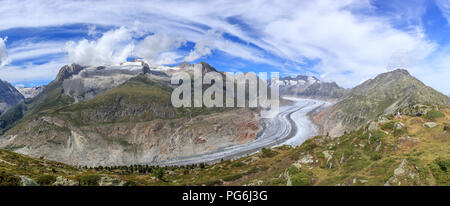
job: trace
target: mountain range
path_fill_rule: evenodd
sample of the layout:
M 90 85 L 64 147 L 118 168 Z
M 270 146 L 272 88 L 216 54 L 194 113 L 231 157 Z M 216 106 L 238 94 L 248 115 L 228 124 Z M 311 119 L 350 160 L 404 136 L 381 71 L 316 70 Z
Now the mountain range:
M 326 100 L 331 102 L 335 102 L 347 94 L 348 90 L 343 88 L 339 86 L 334 82 L 323 82 L 316 78 L 312 76 L 307 76 L 299 75 L 295 77 L 280 77 L 279 80 L 271 80 L 270 85 L 278 85 L 280 95 L 315 99 Z
M 190 109 L 173 107 L 170 100 L 173 87 L 170 83 L 170 76 L 175 71 L 185 71 L 191 74 L 195 66 L 201 68 L 203 72 L 216 70 L 204 62 L 195 65 L 185 64 L 171 68 L 151 68 L 145 63 L 92 67 L 85 67 L 74 64 L 62 67 L 54 81 L 48 84 L 43 91 L 36 96 L 17 105 L 0 117 L 0 130 L 4 133 L 0 140 L 0 146 L 20 153 L 75 165 L 110 165 L 155 164 L 164 160 L 213 152 L 224 147 L 246 143 L 256 137 L 262 126 L 255 112 L 247 108 L 236 109 L 218 108 L 207 109 L 197 108 Z
M 259 117 L 257 110 L 246 108 L 235 109 L 219 108 L 173 108 L 170 99 L 174 86 L 170 84 L 170 76 L 177 71 L 185 71 L 192 75 L 194 68 L 198 67 L 203 72 L 218 71 L 204 61 L 194 65 L 185 63 L 172 67 L 152 67 L 142 62 L 128 62 L 120 65 L 110 66 L 83 66 L 75 64 L 62 67 L 54 81 L 43 87 L 32 89 L 32 94 L 27 93 L 30 89 L 22 90 L 28 97 L 22 101 L 23 95 L 8 83 L 3 82 L 2 93 L 4 99 L 8 99 L 7 105 L 9 109 L 0 116 L 0 147 L 24 154 L 76 165 L 111 165 L 156 164 L 169 160 L 215 152 L 225 147 L 244 144 L 256 138 L 263 129 L 263 121 Z M 406 70 L 398 69 L 378 76 L 361 84 L 350 90 L 340 87 L 335 83 L 323 82 L 314 77 L 303 76 L 285 77 L 268 82 L 270 86 L 279 85 L 281 95 L 324 100 L 335 103 L 322 111 L 316 111 L 312 116 L 314 121 L 320 128 L 322 134 L 336 137 L 359 128 L 376 119 L 396 113 L 424 113 L 415 109 L 417 105 L 432 105 L 436 107 L 449 107 L 449 97 L 441 94 L 410 75 Z

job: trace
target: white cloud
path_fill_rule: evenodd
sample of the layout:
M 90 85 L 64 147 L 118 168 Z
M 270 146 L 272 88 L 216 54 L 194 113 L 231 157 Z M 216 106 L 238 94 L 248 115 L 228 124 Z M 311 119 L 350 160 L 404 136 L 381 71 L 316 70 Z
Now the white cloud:
M 124 62 L 131 52 L 133 48 L 133 46 L 131 42 L 132 38 L 132 34 L 130 30 L 126 29 L 125 27 L 121 27 L 121 28 L 114 30 L 109 31 L 103 34 L 102 37 L 97 40 L 90 41 L 86 39 L 83 39 L 77 42 L 71 41 L 67 43 L 66 48 L 68 55 L 70 61 L 83 65 L 95 65 L 112 64 L 116 64 Z
M 207 56 L 211 54 L 211 48 L 209 47 L 210 43 L 210 42 L 205 41 L 201 41 L 196 43 L 194 49 L 190 51 L 189 55 L 184 58 L 184 62 L 185 61 L 189 62 L 194 61 L 204 56 Z
M 45 42 L 38 42 L 22 41 L 18 44 L 10 45 L 8 49 L 9 57 L 11 59 L 11 63 L 18 61 L 30 59 L 45 56 L 51 55 L 62 54 L 64 51 L 65 42 L 50 42 L 52 41 Z
M 450 83 L 447 78 L 450 77 L 450 45 L 448 45 L 430 55 L 426 60 L 419 63 L 409 68 L 409 70 L 413 76 L 420 77 L 419 79 L 423 81 L 427 85 L 431 85 L 435 89 L 445 94 L 450 94 L 449 87 L 450 89 Z
M 88 30 L 87 34 L 90 36 L 95 36 L 99 33 L 96 31 L 96 25 L 90 25 L 88 26 Z
M 95 40 L 91 40 L 83 39 L 77 42 L 72 41 L 68 42 L 65 49 L 71 62 L 77 63 L 83 65 L 93 65 L 118 64 L 126 61 L 127 57 L 134 56 L 140 57 L 152 64 L 171 64 L 176 63 L 176 59 L 183 57 L 173 51 L 186 43 L 185 39 L 181 38 L 159 33 L 147 36 L 142 40 L 137 40 L 143 34 L 135 28 L 120 27 L 121 28 L 108 31 L 99 38 Z M 91 31 L 96 29 L 90 29 Z
M 157 59 L 155 60 L 157 61 L 149 62 L 157 65 L 175 64 L 179 62 L 177 60 L 182 58 L 183 57 L 182 55 L 175 52 L 164 52 L 159 54 Z
M 450 24 L 450 0 L 436 0 L 436 3 L 441 10 L 445 18 L 446 18 L 448 23 Z
M 18 66 L 10 65 L 6 66 L 0 70 L 0 76 L 2 79 L 12 83 L 23 82 L 30 82 L 38 80 L 43 81 L 49 81 L 53 80 L 61 67 L 68 62 L 63 59 L 56 59 L 46 64 L 38 65 L 29 64 L 22 66 Z
M 396 16 L 396 12 L 387 16 L 373 16 L 371 0 L 325 0 L 309 1 L 287 0 L 282 3 L 262 0 L 252 0 L 238 3 L 224 0 L 210 1 L 183 1 L 175 0 L 163 1 L 157 0 L 146 3 L 139 1 L 92 1 L 72 1 L 54 2 L 50 4 L 34 0 L 27 1 L 3 1 L 1 9 L 0 30 L 15 27 L 59 25 L 82 22 L 91 24 L 110 25 L 131 28 L 121 34 L 116 31 L 107 33 L 96 41 L 81 40 L 70 45 L 69 59 L 91 64 L 123 61 L 126 55 L 133 47 L 129 39 L 134 35 L 128 30 L 135 30 L 172 35 L 165 40 L 155 46 L 154 37 L 146 37 L 150 47 L 136 45 L 135 50 L 154 63 L 171 62 L 182 60 L 194 60 L 206 55 L 210 55 L 212 51 L 219 50 L 229 55 L 261 63 L 267 63 L 285 72 L 298 72 L 297 67 L 286 67 L 286 62 L 302 63 L 311 60 L 320 62 L 311 70 L 317 71 L 325 80 L 336 81 L 343 86 L 351 87 L 363 80 L 388 70 L 389 65 L 401 64 L 416 68 L 419 79 L 437 78 L 435 82 L 430 82 L 431 86 L 443 85 L 447 76 L 432 75 L 426 67 L 433 66 L 426 58 L 441 47 L 426 38 L 420 20 L 424 11 L 421 7 L 409 6 L 410 2 L 403 2 L 398 11 L 404 11 Z M 196 43 L 195 48 L 184 58 L 181 53 L 173 51 L 181 41 L 172 42 L 174 37 L 183 37 L 184 40 Z M 220 35 L 216 36 L 207 33 L 212 30 L 222 34 L 229 34 L 239 38 L 243 43 L 227 40 Z M 445 15 L 449 16 L 449 0 L 436 0 Z M 396 19 L 406 19 L 407 28 L 398 29 Z M 276 61 L 267 57 L 266 53 L 254 47 L 261 48 L 272 56 L 276 56 L 282 59 Z M 413 5 L 420 4 L 424 0 L 417 0 Z M 398 56 L 408 60 L 399 61 Z M 237 21 L 228 21 L 231 16 Z M 450 88 L 448 84 L 444 86 Z
M 193 50 L 191 50 L 189 54 L 183 60 L 189 62 L 194 61 L 205 56 L 211 55 L 212 51 L 211 50 L 216 47 L 215 43 L 216 39 L 219 40 L 223 40 L 222 38 L 222 34 L 219 32 L 215 30 L 209 30 L 206 34 L 201 40 L 197 41 L 195 45 Z
M 5 43 L 7 39 L 7 37 L 3 38 L 0 37 L 0 68 L 9 63 L 10 61 L 10 57 L 9 59 L 8 54 Z
M 167 53 L 168 52 L 176 49 L 185 44 L 187 42 L 183 38 L 175 37 L 164 34 L 157 33 L 153 35 L 148 36 L 143 40 L 137 43 L 135 49 L 135 53 L 133 54 L 143 58 L 147 61 L 154 64 L 167 64 L 176 63 L 175 59 L 181 57 L 173 52 Z

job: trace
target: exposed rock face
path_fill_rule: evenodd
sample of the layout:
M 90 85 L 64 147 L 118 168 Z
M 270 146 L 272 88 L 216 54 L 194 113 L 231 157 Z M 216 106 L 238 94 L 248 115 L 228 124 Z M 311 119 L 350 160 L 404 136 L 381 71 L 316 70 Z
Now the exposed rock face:
M 44 90 L 45 86 L 37 86 L 35 87 L 16 87 L 17 90 L 26 98 L 32 98 L 36 96 L 42 92 Z
M 179 70 L 193 71 L 194 67 L 202 68 L 202 71 L 217 71 L 205 63 L 171 68 L 154 68 L 144 64 L 126 64 L 118 66 L 82 67 L 75 65 L 63 67 L 56 80 L 50 83 L 42 93 L 28 101 L 24 107 L 28 116 L 14 125 L 0 138 L 0 147 L 13 148 L 17 152 L 75 165 L 86 165 L 91 166 L 108 165 L 157 164 L 166 160 L 213 152 L 222 148 L 239 144 L 244 144 L 254 139 L 262 129 L 259 117 L 251 109 L 224 109 L 174 108 L 171 103 L 172 85 L 169 85 L 171 72 Z
M 14 87 L 9 83 L 5 81 L 1 80 L 0 81 L 0 115 L 10 108 L 14 106 L 24 99 L 23 95 Z
M 415 181 L 420 182 L 419 175 L 418 170 L 417 172 L 417 167 L 413 167 L 406 159 L 403 159 L 399 166 L 394 170 L 394 174 L 388 180 L 384 185 L 387 186 L 398 185 L 398 186 L 406 184 L 406 183 Z
M 70 66 L 66 66 L 62 68 L 56 80 L 61 81 L 64 92 L 64 94 L 73 98 L 77 102 L 88 100 L 124 83 L 130 79 L 142 73 L 148 73 L 149 69 L 148 65 L 143 66 L 141 65 L 109 66 L 89 67 L 82 67 L 78 65 L 74 65 Z
M 81 126 L 72 126 L 71 122 L 59 120 L 55 118 L 43 118 L 19 125 L 8 133 L 15 135 L 5 135 L 0 143 L 3 146 L 17 147 L 16 152 L 37 157 L 43 156 L 48 159 L 75 165 L 86 165 L 90 166 L 101 165 L 155 164 L 170 159 L 202 154 L 215 151 L 221 148 L 238 144 L 244 144 L 254 139 L 262 129 L 256 116 L 252 116 L 252 112 L 247 110 L 235 110 L 227 112 L 208 115 L 200 115 L 192 119 L 184 118 L 133 123 L 129 122 L 109 124 L 96 124 Z
M 80 65 L 76 64 L 73 64 L 69 66 L 67 65 L 62 67 L 56 77 L 55 81 L 62 81 L 69 78 L 74 75 L 78 74 L 78 73 L 85 68 Z
M 201 68 L 202 72 L 202 73 L 213 72 L 217 72 L 217 70 L 213 67 L 207 63 L 205 62 L 200 62 L 197 64 L 190 64 L 185 62 L 177 66 L 179 68 L 183 70 L 194 70 L 192 69 L 196 66 L 199 66 Z
M 341 98 L 347 94 L 348 90 L 340 87 L 335 83 L 322 82 L 316 78 L 311 76 L 305 76 L 299 75 L 295 77 L 282 77 L 277 81 L 273 79 L 270 83 L 271 87 L 277 85 L 279 86 L 280 95 L 289 96 L 308 98 L 326 100 L 331 101 L 335 101 Z
M 342 135 L 346 131 L 354 130 L 366 124 L 370 121 L 375 119 L 380 115 L 382 116 L 399 112 L 403 114 L 404 108 L 415 107 L 412 105 L 439 105 L 449 107 L 450 98 L 425 85 L 421 82 L 409 74 L 406 70 L 399 69 L 386 73 L 380 74 L 374 79 L 368 80 L 352 89 L 349 94 L 333 106 L 326 109 L 314 117 L 314 121 L 322 127 L 323 134 L 329 133 L 330 136 L 335 137 Z

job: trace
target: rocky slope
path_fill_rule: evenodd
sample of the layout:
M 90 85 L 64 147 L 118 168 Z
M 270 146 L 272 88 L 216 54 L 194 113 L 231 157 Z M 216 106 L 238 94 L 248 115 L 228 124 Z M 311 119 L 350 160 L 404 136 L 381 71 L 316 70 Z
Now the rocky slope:
M 220 148 L 245 143 L 255 138 L 262 128 L 259 118 L 250 109 L 202 108 L 173 108 L 170 99 L 173 87 L 169 83 L 171 72 L 178 70 L 191 70 L 194 66 L 206 71 L 215 69 L 205 63 L 194 65 L 185 65 L 174 68 L 150 68 L 147 64 L 98 67 L 83 67 L 78 65 L 64 66 L 60 71 L 55 80 L 48 85 L 42 93 L 11 110 L 10 114 L 3 116 L 3 129 L 4 135 L 0 137 L 0 146 L 20 153 L 76 165 L 113 165 L 154 164 L 170 159 L 212 152 Z
M 372 120 L 378 117 L 396 113 L 421 113 L 413 109 L 425 105 L 431 105 L 449 107 L 450 98 L 425 85 L 420 81 L 409 74 L 408 71 L 401 69 L 396 70 L 378 75 L 376 78 L 368 80 L 352 89 L 348 95 L 331 107 L 323 111 L 315 116 L 315 122 L 321 126 L 323 134 L 328 134 L 334 137 L 342 135 L 346 131 L 351 131 L 356 129 Z
M 345 96 L 349 91 L 339 86 L 335 83 L 323 82 L 312 76 L 305 76 L 299 75 L 295 77 L 280 77 L 278 81 L 276 80 L 272 80 L 269 85 L 278 85 L 279 89 L 280 95 L 285 96 L 301 97 L 306 98 L 325 100 L 334 102 Z
M 118 185 L 273 185 L 284 186 L 291 185 L 295 186 L 316 185 L 366 186 L 371 185 L 433 185 L 450 186 L 450 174 L 448 170 L 450 164 L 449 147 L 450 129 L 450 110 L 445 109 L 431 111 L 433 115 L 417 116 L 404 115 L 377 121 L 377 126 L 373 127 L 366 125 L 361 129 L 336 138 L 332 138 L 325 136 L 317 136 L 312 138 L 296 148 L 286 146 L 270 149 L 265 149 L 255 154 L 234 160 L 229 160 L 210 165 L 201 164 L 178 167 L 158 167 L 146 165 L 121 166 L 89 168 L 85 167 L 79 168 L 43 159 L 32 158 L 0 149 L 0 180 L 10 180 L 0 181 L 0 185 L 29 185 L 34 182 L 41 185 L 110 185 L 114 183 Z M 434 127 L 430 127 L 430 123 L 434 123 Z M 93 180 L 87 184 L 87 179 Z M 426 108 L 433 109 L 432 105 Z
M 10 108 L 14 106 L 24 99 L 23 95 L 14 87 L 9 83 L 0 79 L 0 115 Z

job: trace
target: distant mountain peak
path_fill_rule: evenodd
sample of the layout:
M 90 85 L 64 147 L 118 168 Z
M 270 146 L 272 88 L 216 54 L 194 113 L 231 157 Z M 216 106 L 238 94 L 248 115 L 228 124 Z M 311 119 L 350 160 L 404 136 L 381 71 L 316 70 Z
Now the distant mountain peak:
M 334 82 L 330 83 L 321 81 L 317 78 L 313 76 L 298 75 L 294 77 L 289 76 L 281 77 L 277 80 L 273 79 L 269 82 L 272 87 L 278 85 L 280 90 L 280 94 L 284 96 L 292 96 L 308 98 L 319 99 L 331 101 L 335 101 L 343 97 L 347 94 L 347 90 L 339 86 Z
M 175 66 L 181 69 L 185 69 L 188 70 L 193 68 L 197 65 L 201 65 L 202 73 L 213 72 L 217 72 L 217 71 L 214 67 L 209 64 L 205 62 L 201 61 L 201 62 L 194 64 L 190 64 L 186 62 L 184 62 L 180 64 L 177 66 Z
M 86 67 L 76 64 L 71 64 L 73 65 L 66 65 L 62 67 L 57 75 L 55 80 L 58 81 L 62 81 L 66 79 L 71 77 L 73 75 L 77 74 Z
M 376 79 L 377 78 L 382 78 L 392 76 L 392 77 L 396 77 L 405 76 L 412 77 L 410 73 L 405 69 L 399 68 L 388 72 L 377 75 Z
M 45 86 L 37 86 L 35 87 L 16 87 L 17 90 L 26 98 L 32 98 L 36 96 L 42 92 L 45 88 Z
M 410 74 L 407 69 L 402 68 L 398 68 L 389 72 L 386 73 L 397 73 L 399 74 L 410 75 Z

